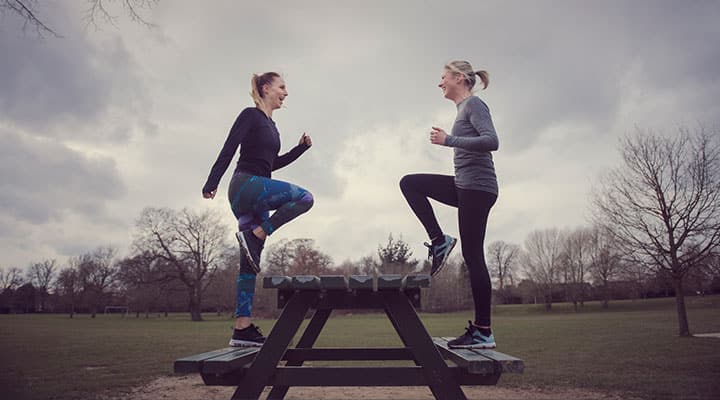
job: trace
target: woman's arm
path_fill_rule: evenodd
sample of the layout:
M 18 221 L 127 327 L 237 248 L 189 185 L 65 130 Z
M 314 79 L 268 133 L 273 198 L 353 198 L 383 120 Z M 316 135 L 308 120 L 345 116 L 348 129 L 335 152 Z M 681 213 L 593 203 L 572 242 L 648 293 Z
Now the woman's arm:
M 227 169 L 235 154 L 238 147 L 242 142 L 253 124 L 253 115 L 250 108 L 246 108 L 237 118 L 231 129 L 225 142 L 218 156 L 216 161 L 212 167 L 206 182 L 202 190 L 204 197 L 209 198 L 214 197 L 214 192 L 217 188 L 222 177 Z
M 479 136 L 460 137 L 448 135 L 445 141 L 446 146 L 462 148 L 466 150 L 482 152 L 496 151 L 499 147 L 499 141 L 493 125 L 489 110 L 482 101 L 473 101 L 467 104 L 468 110 L 468 119 Z
M 288 152 L 280 156 L 276 157 L 273 163 L 272 169 L 273 171 L 284 167 L 288 165 L 294 161 L 302 155 L 306 151 L 312 146 L 312 142 L 311 137 L 303 133 L 297 146 L 296 146 Z

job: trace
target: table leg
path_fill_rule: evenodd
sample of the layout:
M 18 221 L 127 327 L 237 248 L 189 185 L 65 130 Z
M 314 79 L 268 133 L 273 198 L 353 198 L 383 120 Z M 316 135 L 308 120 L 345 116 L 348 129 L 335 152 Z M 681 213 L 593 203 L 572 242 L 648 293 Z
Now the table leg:
M 333 309 L 320 309 L 315 311 L 313 316 L 296 347 L 299 348 L 312 348 L 316 340 L 328 319 Z M 267 400 L 283 399 L 289 388 L 288 386 L 274 386 L 268 396 Z M 286 363 L 286 366 L 300 366 L 305 362 L 302 360 L 291 360 Z
M 233 400 L 246 399 L 258 399 L 264 388 L 271 380 L 278 364 L 295 334 L 298 330 L 308 310 L 313 302 L 317 300 L 317 293 L 300 291 L 290 298 L 273 328 L 267 337 L 264 344 L 243 377 L 232 398 Z
M 436 347 L 409 300 L 403 293 L 389 291 L 383 294 L 386 311 L 400 337 L 411 350 L 418 365 L 422 366 L 430 388 L 435 398 L 439 400 L 453 400 L 466 399 L 462 389 Z

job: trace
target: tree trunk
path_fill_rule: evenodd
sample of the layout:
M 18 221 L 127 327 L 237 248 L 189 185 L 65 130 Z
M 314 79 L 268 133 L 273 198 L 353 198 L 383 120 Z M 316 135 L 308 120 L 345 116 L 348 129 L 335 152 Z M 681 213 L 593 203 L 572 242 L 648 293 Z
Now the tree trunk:
M 191 320 L 194 321 L 202 321 L 201 310 L 201 296 L 198 288 L 191 288 L 189 296 L 190 304 L 189 303 L 190 308 Z
M 604 309 L 608 309 L 609 307 L 610 293 L 607 279 L 605 279 L 603 283 L 603 295 L 602 308 Z
M 552 291 L 550 291 L 550 293 L 545 295 L 545 310 L 547 311 L 551 311 L 552 307 Z
M 685 299 L 682 282 L 682 278 L 674 278 L 673 281 L 675 289 L 676 295 L 676 301 L 678 317 L 679 336 L 684 337 L 690 336 L 689 326 L 686 309 L 685 303 L 684 299 Z

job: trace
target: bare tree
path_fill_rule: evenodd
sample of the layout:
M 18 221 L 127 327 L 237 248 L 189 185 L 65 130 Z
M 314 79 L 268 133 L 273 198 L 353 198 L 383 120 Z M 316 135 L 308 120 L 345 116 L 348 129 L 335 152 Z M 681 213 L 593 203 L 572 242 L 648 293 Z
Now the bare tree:
M 332 265 L 332 259 L 326 254 L 315 248 L 314 240 L 305 238 L 297 238 L 299 239 L 288 240 L 284 239 L 270 246 L 267 253 L 263 258 L 264 271 L 269 274 L 284 275 L 304 275 L 313 274 L 315 275 L 328 273 Z
M 141 312 L 145 311 L 145 317 L 148 318 L 150 312 L 158 310 L 161 300 L 168 297 L 172 286 L 171 284 L 173 279 L 163 272 L 167 269 L 160 266 L 163 261 L 152 256 L 152 254 L 144 253 L 140 253 L 123 259 L 118 262 L 118 280 L 122 285 L 128 300 L 128 306 L 135 310 L 136 319 Z
M 193 321 L 202 321 L 201 311 L 203 294 L 211 281 L 219 265 L 228 246 L 226 238 L 228 233 L 227 227 L 221 222 L 221 218 L 217 213 L 209 211 L 199 214 L 187 209 L 177 211 L 165 208 L 145 208 L 137 222 L 137 230 L 134 246 L 137 253 L 151 254 L 154 258 L 164 261 L 158 264 L 167 276 L 181 281 L 187 288 L 190 314 Z
M 286 239 L 281 239 L 281 240 L 270 245 L 265 251 L 261 260 L 263 269 L 267 274 L 274 275 L 279 275 L 286 276 L 293 261 L 294 253 L 295 249 L 290 241 Z
M 46 259 L 44 261 L 32 264 L 28 272 L 28 278 L 39 291 L 40 299 L 40 311 L 45 311 L 45 301 L 48 295 L 48 291 L 52 284 L 53 280 L 55 277 L 56 263 L 56 259 Z
M 561 260 L 563 248 L 563 234 L 556 228 L 542 230 L 536 230 L 529 233 L 525 241 L 526 258 L 525 261 L 525 271 L 529 278 L 536 283 L 537 287 L 543 293 L 546 310 L 552 309 L 552 294 L 560 279 L 561 269 Z
M 605 229 L 596 225 L 590 229 L 589 245 L 589 269 L 596 285 L 600 285 L 602 292 L 602 308 L 608 308 L 610 297 L 609 285 L 612 280 L 617 277 L 621 270 L 621 255 L 617 245 L 614 243 L 612 235 Z
M 160 0 L 86 0 L 87 7 L 83 18 L 88 26 L 91 25 L 97 28 L 98 26 L 97 21 L 101 20 L 114 26 L 119 18 L 113 9 L 117 7 L 117 3 L 132 21 L 148 27 L 156 26 L 150 22 L 143 15 L 144 12 L 157 4 Z M 0 0 L 0 14 L 10 14 L 20 18 L 23 22 L 23 30 L 30 28 L 34 29 L 40 36 L 47 34 L 57 37 L 62 37 L 57 31 L 50 27 L 45 21 L 40 10 L 42 6 L 42 2 L 35 0 Z
M 102 304 L 109 292 L 117 282 L 117 278 L 118 266 L 115 260 L 116 249 L 109 246 L 105 247 L 99 247 L 92 252 L 84 254 L 79 257 L 78 270 L 79 277 L 83 290 L 83 295 L 90 308 L 92 318 L 95 318 L 99 307 Z
M 572 302 L 575 311 L 578 311 L 578 303 L 582 306 L 584 305 L 585 287 L 591 261 L 591 230 L 588 228 L 581 227 L 568 233 L 564 238 L 563 261 L 564 282 L 566 287 L 568 300 Z
M 11 267 L 5 271 L 5 267 L 0 267 L 0 292 L 7 290 L 13 290 L 20 286 L 23 282 L 22 277 L 22 271 L 17 267 Z
M 207 301 L 208 305 L 215 308 L 218 315 L 235 310 L 237 299 L 237 293 L 236 288 L 240 262 L 240 258 L 244 257 L 235 247 L 232 251 L 226 251 L 222 262 L 208 288 Z M 254 301 L 253 306 L 253 311 L 254 315 L 263 307 L 258 301 Z M 258 286 L 256 281 L 256 296 L 259 297 Z
M 294 248 L 293 261 L 290 268 L 289 273 L 301 275 L 318 275 L 328 273 L 332 265 L 332 259 L 326 254 L 315 248 L 313 239 L 296 239 L 292 241 Z
M 69 307 L 69 317 L 73 319 L 79 298 L 81 287 L 80 278 L 78 272 L 78 266 L 80 262 L 80 257 L 74 257 L 69 260 L 70 265 L 68 268 L 61 270 L 56 281 L 56 292 Z
M 372 254 L 360 258 L 359 262 L 358 260 L 359 273 L 363 275 L 376 275 L 379 267 L 378 263 Z
M 520 255 L 520 247 L 515 244 L 507 243 L 503 241 L 494 241 L 488 245 L 487 254 L 487 261 L 491 276 L 497 278 L 499 286 L 498 289 L 504 304 L 506 301 L 506 285 L 514 286 L 515 271 Z
M 684 297 L 683 279 L 700 260 L 720 246 L 720 132 L 707 132 L 703 127 L 692 132 L 682 127 L 676 136 L 665 137 L 638 129 L 635 134 L 626 136 L 621 143 L 622 163 L 604 176 L 601 180 L 594 196 L 597 222 L 611 231 L 616 240 L 635 261 L 649 269 L 666 271 L 672 280 L 675 288 L 679 330 L 679 336 L 689 336 L 690 332 Z

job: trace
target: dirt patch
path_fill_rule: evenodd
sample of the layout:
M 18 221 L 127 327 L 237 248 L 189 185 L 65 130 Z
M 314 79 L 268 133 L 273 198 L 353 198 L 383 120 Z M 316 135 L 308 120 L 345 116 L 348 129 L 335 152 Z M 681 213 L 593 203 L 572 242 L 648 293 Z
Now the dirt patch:
M 696 334 L 692 335 L 695 337 L 708 338 L 719 338 L 720 340 L 720 333 L 707 333 L 703 334 Z
M 106 398 L 106 400 L 122 399 L 127 400 L 152 400 L 163 399 L 186 400 L 228 400 L 232 397 L 235 388 L 229 387 L 205 386 L 200 376 L 180 376 L 161 377 L 143 386 L 134 389 L 127 393 Z M 425 387 L 397 388 L 372 387 L 306 387 L 302 388 L 291 388 L 286 396 L 287 400 L 313 400 L 317 399 L 334 400 L 362 400 L 381 399 L 404 400 L 430 400 L 434 399 L 429 389 Z M 520 389 L 484 386 L 484 387 L 466 386 L 462 388 L 469 399 L 528 400 L 532 399 L 541 400 L 611 400 L 630 399 L 627 395 L 602 393 L 579 389 Z M 265 399 L 269 390 L 266 390 L 261 398 Z

